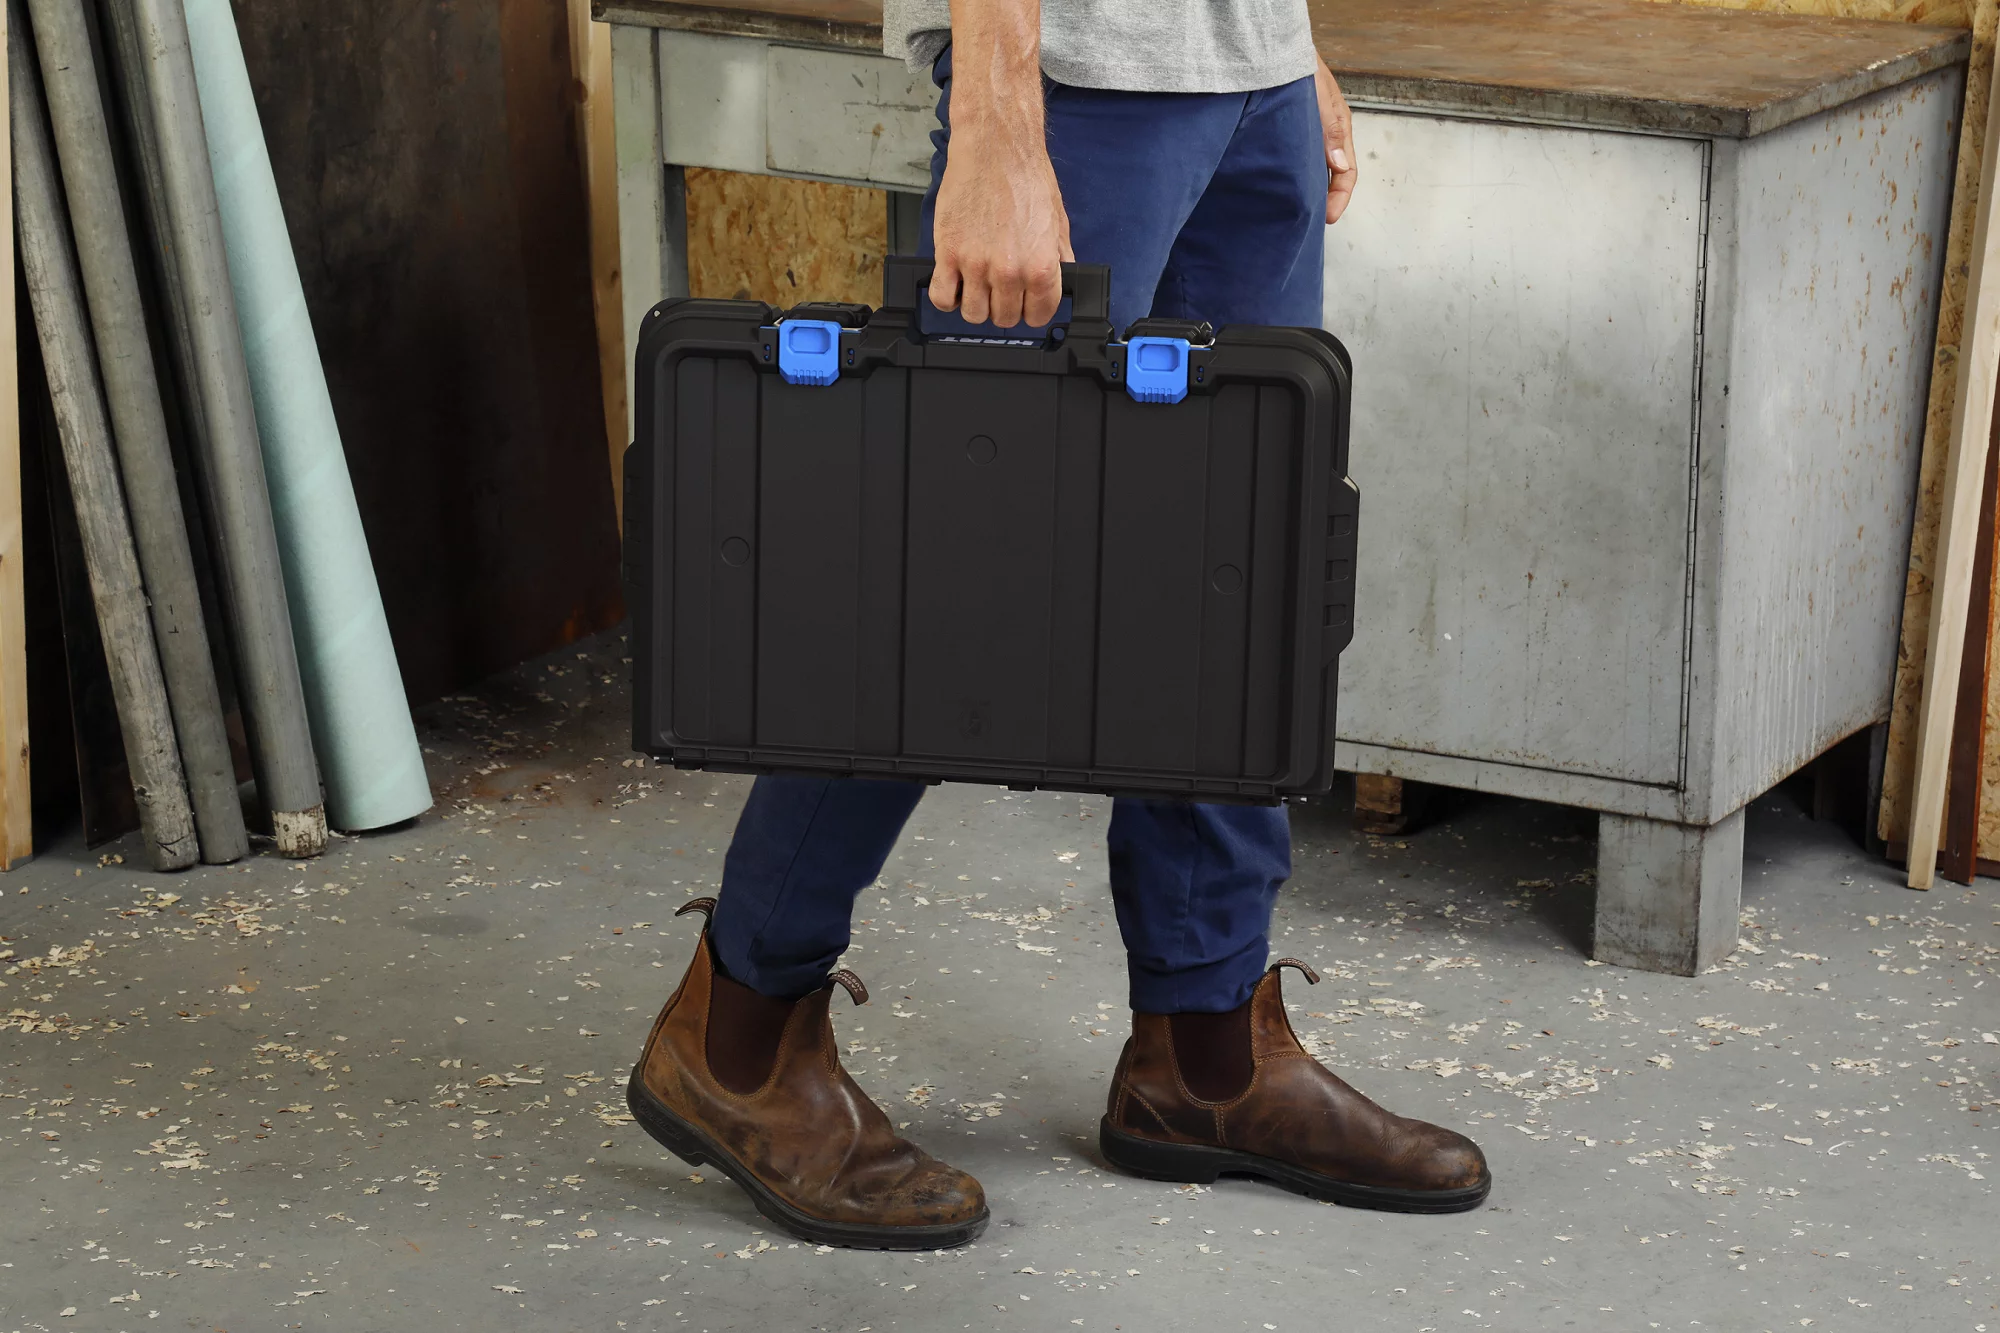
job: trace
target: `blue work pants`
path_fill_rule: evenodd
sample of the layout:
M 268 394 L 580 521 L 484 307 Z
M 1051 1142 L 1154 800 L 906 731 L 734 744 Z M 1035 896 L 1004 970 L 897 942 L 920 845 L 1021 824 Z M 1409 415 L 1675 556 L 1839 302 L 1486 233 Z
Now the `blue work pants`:
M 1048 85 L 1047 139 L 1079 260 L 1112 266 L 1111 321 L 1120 331 L 1145 314 L 1227 324 L 1319 325 L 1322 318 L 1323 222 L 1328 177 L 1313 80 L 1308 78 L 1277 88 L 1234 94 L 1147 94 Z M 1289 828 L 1284 808 L 1118 798 L 1106 837 L 1115 908 L 1128 957 L 1131 1007 L 1146 1012 L 1223 1012 L 1244 1004 L 1267 964 L 1269 923 L 1276 893 L 1290 873 Z M 907 781 L 769 776 L 757 780 L 734 832 L 711 934 L 728 974 L 766 995 L 791 998 L 818 987 L 848 945 L 854 900 L 876 879 L 925 786 Z M 935 67 L 940 93 L 931 186 L 921 213 L 926 253 L 950 140 L 950 49 Z

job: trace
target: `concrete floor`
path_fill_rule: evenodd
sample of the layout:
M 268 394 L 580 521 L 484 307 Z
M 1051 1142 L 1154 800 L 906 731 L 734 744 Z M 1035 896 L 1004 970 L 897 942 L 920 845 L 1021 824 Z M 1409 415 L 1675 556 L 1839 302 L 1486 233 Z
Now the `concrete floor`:
M 610 635 L 425 711 L 422 728 L 441 802 L 431 816 L 301 865 L 262 855 L 241 866 L 158 876 L 71 844 L 1 878 L 0 1077 L 0 1330 L 531 1329 L 817 1330 L 1798 1329 L 2000 1330 L 1992 1130 L 2000 1105 L 2000 898 L 1988 883 L 1919 895 L 1780 792 L 1752 810 L 1740 953 L 1694 981 L 1587 964 L 1593 820 L 1575 811 L 1469 796 L 1419 835 L 1387 840 L 1353 835 L 1341 802 L 1295 810 L 1297 873 L 1279 908 L 1276 946 L 1321 968 L 1320 987 L 1287 980 L 1296 1024 L 1329 1062 L 1381 1101 L 1476 1133 L 1498 1178 L 1488 1208 L 1458 1217 L 1404 1217 L 1335 1209 L 1243 1181 L 1180 1189 L 1109 1175 L 1095 1157 L 1095 1124 L 1124 1029 L 1122 967 L 1100 859 L 1106 801 L 952 786 L 930 796 L 863 911 L 851 957 L 877 999 L 835 1015 L 855 1075 L 921 1143 L 983 1179 L 996 1220 L 981 1242 L 953 1254 L 824 1253 L 765 1227 L 734 1186 L 667 1156 L 626 1120 L 620 1082 L 697 936 L 671 909 L 714 884 L 746 780 L 645 768 L 627 755 L 622 642 Z

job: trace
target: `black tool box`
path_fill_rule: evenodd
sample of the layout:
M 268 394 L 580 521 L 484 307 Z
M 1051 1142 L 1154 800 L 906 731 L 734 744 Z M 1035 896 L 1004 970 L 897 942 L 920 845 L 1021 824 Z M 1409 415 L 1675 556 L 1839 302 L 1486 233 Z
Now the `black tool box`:
M 642 324 L 635 369 L 636 440 L 625 459 L 626 576 L 633 618 L 635 747 L 684 768 L 964 781 L 1121 794 L 1267 802 L 1329 788 L 1338 654 L 1351 638 L 1358 493 L 1347 475 L 1350 359 L 1324 330 L 1139 321 L 1119 341 L 1107 321 L 1108 270 L 1066 265 L 1064 306 L 1052 328 L 984 336 L 928 305 L 929 260 L 892 258 L 885 272 L 885 306 L 808 305 L 781 312 L 754 300 L 670 299 Z

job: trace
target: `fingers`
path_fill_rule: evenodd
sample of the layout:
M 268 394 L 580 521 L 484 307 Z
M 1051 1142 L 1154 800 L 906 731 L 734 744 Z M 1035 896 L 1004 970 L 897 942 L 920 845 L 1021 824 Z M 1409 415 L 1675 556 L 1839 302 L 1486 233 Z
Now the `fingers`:
M 1348 206 L 1355 187 L 1357 172 L 1350 166 L 1345 172 L 1336 171 L 1330 175 L 1325 220 L 1328 225 L 1337 222 Z
M 1028 284 L 1028 277 L 1026 268 L 1010 262 L 1002 262 L 989 271 L 987 282 L 989 306 L 988 321 L 1000 328 L 1011 328 L 1021 323 Z
M 991 293 L 983 266 L 969 264 L 961 273 L 959 314 L 968 322 L 977 324 L 986 322 L 990 319 L 992 306 Z
M 1335 78 L 1322 60 L 1314 72 L 1329 176 L 1325 217 L 1327 224 L 1335 223 L 1345 211 L 1351 199 L 1358 177 L 1358 165 L 1354 148 L 1351 112 Z
M 940 310 L 956 309 L 964 320 L 1009 329 L 1021 324 L 1042 327 L 1053 321 L 1061 300 L 1061 263 L 1073 260 L 1067 217 L 1051 172 L 1044 183 L 1049 189 L 1038 207 L 994 210 L 990 205 L 967 200 L 1017 196 L 1022 192 L 997 188 L 957 190 L 949 169 L 940 191 L 934 226 L 936 258 L 929 290 L 932 303 Z M 1023 225 L 1002 227 L 1010 210 Z
M 1343 102 L 1337 109 L 1338 113 L 1327 121 L 1326 150 L 1329 180 L 1325 219 L 1328 224 L 1337 222 L 1348 206 L 1358 179 L 1358 171 L 1351 142 L 1351 122 Z
M 949 254 L 940 254 L 936 259 L 928 292 L 932 305 L 940 311 L 950 311 L 956 308 L 959 302 L 961 276 L 955 260 Z
M 1055 317 L 1061 298 L 1061 273 L 1059 263 L 1052 262 L 1040 266 L 1030 275 L 1024 292 L 1023 319 L 1026 324 L 1037 327 L 1048 325 Z
M 1053 321 L 1062 296 L 1060 262 L 1053 257 L 1032 266 L 1003 262 L 984 264 L 968 260 L 962 264 L 948 253 L 939 253 L 929 288 L 932 304 L 940 310 L 957 309 L 964 320 L 976 324 L 989 322 L 1002 329 L 1024 324 L 1040 327 Z M 1072 258 L 1066 238 L 1061 250 L 1063 262 Z

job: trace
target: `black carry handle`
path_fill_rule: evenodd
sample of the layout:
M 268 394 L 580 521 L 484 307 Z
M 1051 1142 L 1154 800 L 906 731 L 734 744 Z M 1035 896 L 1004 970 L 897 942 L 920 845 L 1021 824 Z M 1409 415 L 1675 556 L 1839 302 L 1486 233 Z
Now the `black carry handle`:
M 1108 266 L 1099 264 L 1065 263 L 1061 266 L 1063 294 L 1070 308 L 1068 319 L 1058 318 L 1055 322 L 1108 322 L 1111 273 Z M 917 256 L 889 256 L 885 263 L 883 308 L 917 311 L 928 308 L 926 292 L 935 268 L 934 258 Z M 1018 331 L 996 330 L 996 336 L 1024 336 L 1032 331 L 1016 325 Z

